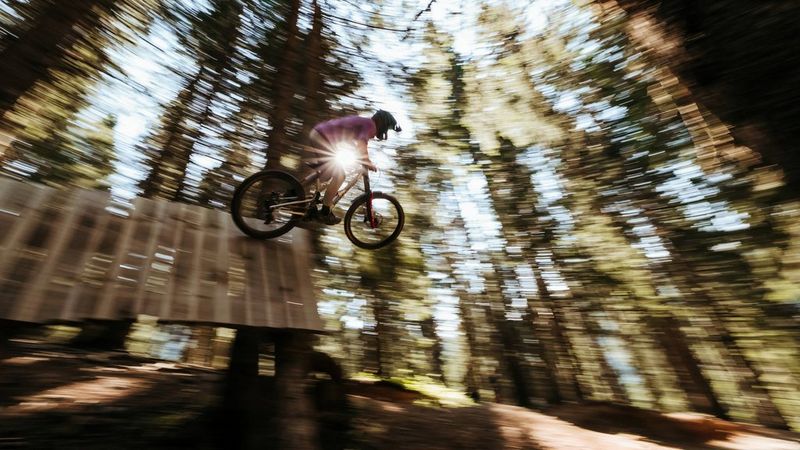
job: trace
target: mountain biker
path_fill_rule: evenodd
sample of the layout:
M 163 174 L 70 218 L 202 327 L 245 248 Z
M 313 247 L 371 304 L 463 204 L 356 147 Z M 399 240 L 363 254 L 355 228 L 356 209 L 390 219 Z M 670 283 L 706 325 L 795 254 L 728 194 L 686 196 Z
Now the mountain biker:
M 320 149 L 323 156 L 317 158 L 316 164 L 312 164 L 322 173 L 320 180 L 324 181 L 330 177 L 330 182 L 323 197 L 321 210 L 317 215 L 318 220 L 330 226 L 339 223 L 341 219 L 334 214 L 331 209 L 334 198 L 345 178 L 345 170 L 334 162 L 333 157 L 339 145 L 344 144 L 353 144 L 358 154 L 359 162 L 364 165 L 371 171 L 378 170 L 370 159 L 367 146 L 369 139 L 375 137 L 379 140 L 386 140 L 389 128 L 399 133 L 401 130 L 393 116 L 388 111 L 379 110 L 370 118 L 353 115 L 330 120 L 317 124 L 309 134 L 309 138 L 314 146 Z

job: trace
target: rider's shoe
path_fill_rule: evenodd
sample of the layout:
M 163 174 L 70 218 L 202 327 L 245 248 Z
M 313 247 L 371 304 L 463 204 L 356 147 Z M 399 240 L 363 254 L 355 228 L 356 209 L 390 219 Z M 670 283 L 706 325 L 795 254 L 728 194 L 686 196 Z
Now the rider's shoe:
M 319 216 L 319 212 L 316 206 L 315 205 L 311 205 L 303 218 L 306 221 L 317 221 Z
M 320 221 L 328 225 L 333 225 L 338 224 L 341 220 L 341 218 L 336 216 L 329 207 L 323 206 L 318 216 L 317 216 Z

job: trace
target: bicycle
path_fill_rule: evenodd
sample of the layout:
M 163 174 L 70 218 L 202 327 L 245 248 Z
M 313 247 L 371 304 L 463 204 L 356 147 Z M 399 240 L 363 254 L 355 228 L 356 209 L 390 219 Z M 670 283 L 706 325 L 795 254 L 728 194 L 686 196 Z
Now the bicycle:
M 304 221 L 314 221 L 325 183 L 320 183 L 320 164 L 306 163 L 313 171 L 302 180 L 283 170 L 265 170 L 249 176 L 234 191 L 231 207 L 233 219 L 238 228 L 246 234 L 256 239 L 268 239 L 281 236 Z M 359 178 L 363 179 L 364 193 L 353 200 L 344 217 L 344 229 L 349 240 L 358 247 L 372 250 L 381 248 L 396 240 L 404 225 L 404 211 L 398 200 L 389 194 L 371 190 L 368 167 L 361 164 L 359 169 L 355 170 L 333 199 L 333 207 L 355 186 Z M 314 185 L 314 189 L 307 194 L 305 188 Z

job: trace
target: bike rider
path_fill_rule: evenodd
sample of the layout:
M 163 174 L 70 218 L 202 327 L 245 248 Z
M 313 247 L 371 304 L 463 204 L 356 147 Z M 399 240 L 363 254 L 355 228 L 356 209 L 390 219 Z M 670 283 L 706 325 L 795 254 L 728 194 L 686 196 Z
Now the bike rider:
M 370 160 L 368 150 L 368 140 L 375 137 L 379 140 L 386 140 L 389 128 L 399 133 L 401 130 L 393 116 L 387 111 L 379 110 L 370 118 L 353 115 L 330 120 L 317 124 L 309 134 L 312 144 L 323 152 L 323 156 L 316 158 L 316 165 L 321 174 L 320 181 L 331 179 L 322 201 L 322 208 L 316 217 L 322 222 L 329 225 L 333 225 L 339 223 L 341 219 L 335 215 L 331 209 L 334 198 L 345 178 L 344 169 L 336 164 L 333 157 L 337 150 L 337 146 L 343 144 L 353 144 L 358 154 L 359 162 L 367 167 L 371 171 L 377 170 L 376 166 Z

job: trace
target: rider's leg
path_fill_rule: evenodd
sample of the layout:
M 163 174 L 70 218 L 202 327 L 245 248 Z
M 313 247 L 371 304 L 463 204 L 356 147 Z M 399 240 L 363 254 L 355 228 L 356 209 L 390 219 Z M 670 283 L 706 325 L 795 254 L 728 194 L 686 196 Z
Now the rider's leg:
M 324 207 L 332 208 L 334 198 L 342 184 L 345 179 L 345 174 L 341 171 L 336 170 L 333 174 L 322 201 Z
M 339 170 L 334 170 L 329 184 L 323 198 L 323 206 L 320 212 L 320 216 L 319 217 L 321 221 L 329 225 L 337 224 L 341 219 L 333 213 L 331 209 L 333 204 L 333 200 L 337 193 L 345 178 L 344 172 Z
M 323 206 L 318 217 L 323 222 L 327 224 L 337 224 L 341 219 L 334 215 L 331 209 L 334 198 L 344 181 L 345 177 L 344 171 L 338 169 L 332 159 L 333 148 L 328 139 L 323 136 L 313 129 L 308 136 L 315 147 L 323 150 L 315 154 L 318 161 L 322 163 L 318 170 L 322 173 L 321 180 L 331 178 L 322 201 Z
M 301 183 L 306 192 L 309 192 L 312 186 L 316 185 L 314 190 L 319 196 L 320 183 L 326 181 L 324 167 L 324 161 L 320 158 L 328 153 L 329 143 L 324 137 L 314 130 L 312 130 L 309 135 L 310 146 L 305 147 L 303 154 L 303 159 L 308 163 L 312 164 L 313 169 L 302 178 Z M 309 206 L 307 218 L 314 219 L 318 217 L 318 210 L 315 202 L 312 202 Z

